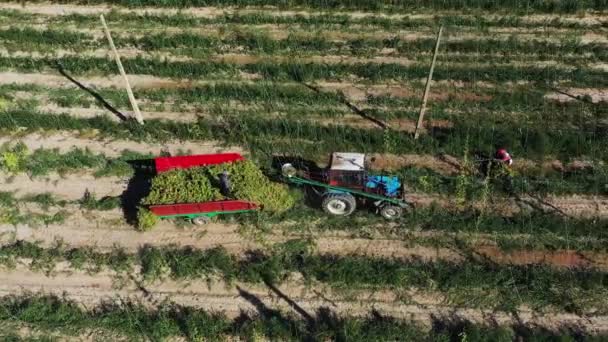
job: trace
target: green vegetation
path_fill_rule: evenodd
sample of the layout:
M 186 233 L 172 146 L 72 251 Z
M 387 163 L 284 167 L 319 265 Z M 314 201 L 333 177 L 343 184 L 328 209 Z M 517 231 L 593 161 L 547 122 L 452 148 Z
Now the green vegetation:
M 126 150 L 122 152 L 118 158 L 108 158 L 102 154 L 96 154 L 87 149 L 74 148 L 65 153 L 61 153 L 58 149 L 48 149 L 40 148 L 30 152 L 24 144 L 18 141 L 15 143 L 6 143 L 0 147 L 0 169 L 9 173 L 13 173 L 26 172 L 33 177 L 48 175 L 52 172 L 56 172 L 62 174 L 89 169 L 95 170 L 94 175 L 98 177 L 107 176 L 130 177 L 133 173 L 133 169 L 127 162 L 131 160 L 144 159 L 151 157 L 149 155 L 141 154 Z
M 139 207 L 137 214 L 137 227 L 136 225 L 137 230 L 145 232 L 150 230 L 156 225 L 158 221 L 158 217 L 151 212 L 147 209 L 143 207 Z
M 250 201 L 261 205 L 264 211 L 271 213 L 279 214 L 289 209 L 295 204 L 295 200 L 287 190 L 285 185 L 271 182 L 253 162 L 247 160 L 218 165 L 185 169 L 177 169 L 161 173 L 154 177 L 149 195 L 143 200 L 143 204 L 160 204 L 193 203 L 212 201 L 223 199 L 228 195 L 220 192 L 220 178 L 225 172 L 229 180 L 230 195 L 237 199 Z
M 58 224 L 63 223 L 69 214 L 64 210 L 60 210 L 52 214 L 42 213 L 34 213 L 30 212 L 24 213 L 18 205 L 19 201 L 9 192 L 0 192 L 0 224 L 7 224 L 15 226 L 19 224 L 27 224 L 34 227 L 41 225 L 47 226 L 51 224 Z M 45 211 L 50 205 L 58 203 L 54 201 L 51 203 L 51 196 L 39 195 L 26 198 L 22 201 L 36 202 L 40 204 Z
M 97 308 L 87 311 L 75 302 L 54 296 L 29 295 L 25 296 L 8 296 L 0 298 L 0 321 L 25 323 L 43 331 L 55 331 L 70 335 L 77 335 L 94 330 L 97 337 L 116 338 L 111 334 L 120 334 L 135 339 L 158 341 L 181 336 L 193 341 L 222 340 L 230 337 L 243 340 L 256 340 L 262 337 L 269 340 L 295 341 L 302 340 L 347 341 L 440 341 L 463 340 L 474 342 L 505 342 L 518 339 L 555 340 L 569 341 L 581 336 L 590 341 L 601 340 L 602 336 L 588 336 L 582 331 L 566 329 L 556 334 L 542 329 L 519 326 L 486 327 L 459 320 L 435 320 L 431 332 L 413 323 L 372 314 L 365 318 L 343 318 L 328 310 L 318 310 L 308 322 L 301 317 L 272 310 L 254 315 L 243 315 L 237 320 L 230 320 L 223 314 L 167 303 L 151 309 L 137 302 L 117 301 L 107 302 Z M 20 338 L 9 341 L 22 341 Z
M 124 66 L 128 73 L 177 78 L 206 79 L 215 79 L 238 78 L 241 72 L 260 75 L 264 80 L 284 81 L 344 80 L 355 77 L 371 82 L 393 80 L 400 81 L 427 77 L 428 69 L 427 63 L 421 64 L 405 65 L 390 63 L 383 64 L 371 63 L 343 63 L 329 64 L 294 62 L 263 61 L 246 64 L 210 61 L 172 61 L 140 57 L 123 59 Z M 489 82 L 527 81 L 548 84 L 559 82 L 565 85 L 583 87 L 600 87 L 608 85 L 607 72 L 581 66 L 574 70 L 553 66 L 540 67 L 536 66 L 488 65 L 465 66 L 459 65 L 449 65 L 445 63 L 436 67 L 434 75 L 434 80 L 458 80 L 468 82 L 484 81 Z M 77 75 L 88 74 L 117 74 L 114 63 L 110 59 L 91 57 L 66 56 L 59 60 L 47 57 L 34 58 L 26 57 L 0 57 L 0 69 L 12 68 L 24 72 L 38 72 L 50 70 L 51 67 L 60 63 L 67 72 Z
M 5 264 L 14 264 L 16 258 L 33 258 L 32 268 L 50 273 L 58 261 L 66 260 L 76 267 L 96 272 L 105 266 L 120 272 L 132 272 L 130 266 L 134 261 L 141 265 L 144 278 L 150 281 L 167 276 L 177 279 L 221 278 L 229 282 L 237 280 L 252 283 L 281 283 L 293 272 L 300 272 L 307 281 L 315 281 L 328 284 L 335 288 L 362 289 L 415 289 L 432 293 L 439 292 L 452 305 L 514 311 L 523 304 L 535 310 L 555 309 L 578 313 L 593 311 L 597 314 L 604 314 L 608 309 L 606 298 L 608 282 L 606 273 L 592 269 L 559 270 L 539 265 L 520 266 L 496 264 L 473 257 L 461 263 L 440 260 L 433 262 L 416 260 L 384 259 L 356 256 L 319 255 L 311 253 L 309 244 L 301 241 L 293 241 L 274 246 L 271 253 L 252 251 L 247 255 L 253 256 L 243 260 L 229 254 L 221 247 L 208 250 L 172 247 L 163 248 L 146 246 L 136 255 L 130 255 L 118 250 L 108 253 L 100 253 L 89 250 L 67 249 L 62 246 L 46 249 L 22 241 L 0 248 L 0 261 Z

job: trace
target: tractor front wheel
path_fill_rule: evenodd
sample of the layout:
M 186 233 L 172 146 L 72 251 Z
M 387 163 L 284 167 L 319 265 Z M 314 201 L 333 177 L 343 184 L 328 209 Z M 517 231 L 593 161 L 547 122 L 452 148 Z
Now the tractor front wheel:
M 380 210 L 380 215 L 389 220 L 393 220 L 397 219 L 403 215 L 403 208 L 400 207 L 395 205 L 384 205 Z
M 324 211 L 330 214 L 338 216 L 346 216 L 352 214 L 356 208 L 356 201 L 354 197 L 349 194 L 335 193 L 331 193 L 326 195 L 325 194 L 322 204 Z

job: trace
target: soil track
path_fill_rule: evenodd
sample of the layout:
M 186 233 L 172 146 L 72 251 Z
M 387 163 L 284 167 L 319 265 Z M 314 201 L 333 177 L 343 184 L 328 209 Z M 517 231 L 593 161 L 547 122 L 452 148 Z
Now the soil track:
M 194 17 L 211 18 L 226 14 L 240 13 L 238 14 L 256 13 L 263 9 L 252 7 L 245 9 L 230 7 L 191 7 L 183 9 L 148 7 L 129 8 L 125 7 L 101 5 L 96 6 L 88 5 L 77 5 L 38 3 L 32 5 L 8 2 L 0 4 L 0 9 L 10 9 L 28 13 L 48 15 L 63 15 L 72 14 L 97 15 L 110 12 L 112 10 L 124 13 L 175 15 L 184 12 Z M 519 16 L 524 22 L 541 24 L 553 20 L 558 20 L 589 25 L 601 25 L 606 19 L 602 13 L 585 13 L 581 14 L 536 14 Z M 349 16 L 353 18 L 378 17 L 398 20 L 406 17 L 413 19 L 432 19 L 439 15 L 459 15 L 463 13 L 456 11 L 444 11 L 428 13 L 387 14 L 383 13 L 356 11 L 332 11 L 333 14 Z M 273 11 L 267 11 L 267 14 L 281 16 L 300 16 L 323 15 L 328 13 L 314 10 L 279 10 L 273 9 Z M 500 19 L 501 15 L 489 15 L 487 19 Z M 473 15 L 461 15 L 465 17 L 473 17 Z
M 112 177 L 96 178 L 89 174 L 72 174 L 62 177 L 58 175 L 52 175 L 33 179 L 24 174 L 20 174 L 15 176 L 7 176 L 3 177 L 2 191 L 12 192 L 18 197 L 34 193 L 51 193 L 60 199 L 67 200 L 76 200 L 81 199 L 87 189 L 98 197 L 111 196 L 119 195 L 127 189 L 127 180 L 121 179 L 117 177 Z
M 544 327 L 554 331 L 564 326 L 577 326 L 587 331 L 596 333 L 608 331 L 608 318 L 604 316 L 578 316 L 573 314 L 557 313 L 541 314 L 521 308 L 516 317 L 506 313 L 467 308 L 455 308 L 443 305 L 441 297 L 436 295 L 410 293 L 405 303 L 399 299 L 397 293 L 382 291 L 367 292 L 363 291 L 351 291 L 345 295 L 324 286 L 315 285 L 306 287 L 296 280 L 277 286 L 265 286 L 237 283 L 231 286 L 221 282 L 196 281 L 180 282 L 170 280 L 148 284 L 136 280 L 128 282 L 126 286 L 117 289 L 115 280 L 110 272 L 91 275 L 64 267 L 50 276 L 30 271 L 20 265 L 14 270 L 8 270 L 0 272 L 0 295 L 38 292 L 62 295 L 91 308 L 106 300 L 114 301 L 117 297 L 137 300 L 154 307 L 167 300 L 183 305 L 196 307 L 210 311 L 221 311 L 231 318 L 236 318 L 243 312 L 255 313 L 261 310 L 275 309 L 284 313 L 301 314 L 303 319 L 314 316 L 319 309 L 326 308 L 342 316 L 368 316 L 373 309 L 382 315 L 405 319 L 412 319 L 428 327 L 432 324 L 433 318 L 453 318 L 462 317 L 477 323 L 494 324 L 509 324 L 520 323 Z
M 76 206 L 71 205 L 62 209 L 69 212 L 70 216 L 64 223 L 51 225 L 46 227 L 33 227 L 21 224 L 16 226 L 0 225 L 0 244 L 9 244 L 21 240 L 40 243 L 44 246 L 51 247 L 59 240 L 72 247 L 91 247 L 107 252 L 117 245 L 134 254 L 142 247 L 148 244 L 158 246 L 191 246 L 198 249 L 208 249 L 220 246 L 225 248 L 228 252 L 237 256 L 252 250 L 268 250 L 273 244 L 282 243 L 292 239 L 308 239 L 308 234 L 282 233 L 278 231 L 257 237 L 254 232 L 242 233 L 239 225 L 220 223 L 212 223 L 203 227 L 189 226 L 181 228 L 168 221 L 160 221 L 152 231 L 143 233 L 135 231 L 133 227 L 125 223 L 122 212 L 118 210 L 104 211 L 90 211 L 82 210 Z M 332 255 L 357 255 L 382 258 L 417 259 L 429 261 L 438 260 L 447 260 L 455 262 L 463 262 L 468 258 L 487 259 L 496 263 L 520 265 L 537 264 L 567 268 L 590 267 L 608 271 L 608 254 L 567 250 L 545 251 L 523 250 L 504 251 L 497 247 L 486 243 L 492 243 L 492 237 L 481 234 L 474 234 L 478 244 L 468 247 L 434 247 L 419 245 L 412 245 L 408 240 L 378 236 L 373 239 L 352 237 L 347 232 L 316 233 L 313 239 L 316 253 Z

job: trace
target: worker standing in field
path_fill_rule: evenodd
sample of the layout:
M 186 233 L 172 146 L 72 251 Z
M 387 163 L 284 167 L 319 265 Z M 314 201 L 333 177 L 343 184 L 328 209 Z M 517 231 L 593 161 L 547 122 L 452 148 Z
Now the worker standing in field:
M 494 168 L 493 175 L 494 179 L 499 180 L 502 184 L 503 189 L 509 194 L 513 194 L 514 190 L 513 183 L 513 172 L 510 166 L 513 164 L 513 160 L 511 156 L 505 148 L 499 148 L 495 153 L 494 157 L 496 168 Z
M 499 148 L 496 152 L 494 158 L 505 166 L 509 167 L 512 165 L 513 161 L 512 157 L 510 155 L 507 151 L 507 150 L 503 148 Z

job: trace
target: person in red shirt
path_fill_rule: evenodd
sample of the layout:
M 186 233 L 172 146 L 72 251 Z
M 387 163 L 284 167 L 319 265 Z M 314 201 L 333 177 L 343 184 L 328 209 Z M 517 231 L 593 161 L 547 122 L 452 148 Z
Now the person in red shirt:
M 495 160 L 502 162 L 503 164 L 504 165 L 508 167 L 512 165 L 513 163 L 512 157 L 510 155 L 505 148 L 501 148 L 496 151 L 495 156 L 494 155 Z

